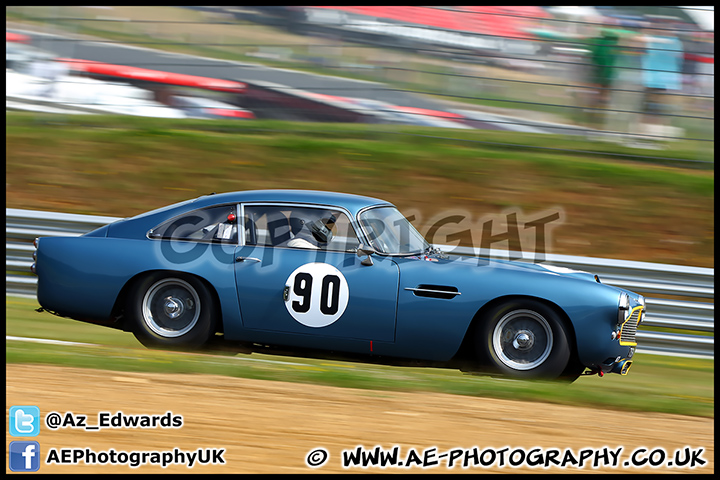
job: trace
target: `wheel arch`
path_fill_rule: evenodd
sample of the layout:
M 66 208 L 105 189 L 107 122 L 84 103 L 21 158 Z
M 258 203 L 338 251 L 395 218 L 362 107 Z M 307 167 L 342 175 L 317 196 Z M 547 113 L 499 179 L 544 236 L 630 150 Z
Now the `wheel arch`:
M 129 279 L 122 287 L 117 297 L 112 310 L 111 319 L 119 319 L 115 326 L 125 331 L 130 331 L 131 329 L 127 322 L 127 318 L 124 314 L 125 306 L 129 295 L 135 285 L 139 282 L 150 276 L 158 274 L 176 275 L 182 277 L 190 277 L 202 283 L 208 290 L 216 307 L 215 310 L 217 316 L 216 327 L 216 333 L 224 333 L 224 326 L 220 299 L 216 289 L 208 280 L 201 276 L 192 273 L 181 271 L 161 269 L 154 269 L 138 273 Z
M 513 294 L 495 298 L 480 307 L 473 317 L 466 331 L 460 348 L 456 357 L 466 359 L 471 357 L 474 351 L 474 345 L 475 333 L 477 329 L 487 318 L 487 313 L 502 304 L 509 302 L 525 300 L 530 300 L 538 302 L 549 308 L 558 315 L 568 335 L 571 351 L 571 360 L 577 360 L 577 350 L 576 333 L 573 325 L 567 313 L 557 304 L 547 299 L 531 295 Z

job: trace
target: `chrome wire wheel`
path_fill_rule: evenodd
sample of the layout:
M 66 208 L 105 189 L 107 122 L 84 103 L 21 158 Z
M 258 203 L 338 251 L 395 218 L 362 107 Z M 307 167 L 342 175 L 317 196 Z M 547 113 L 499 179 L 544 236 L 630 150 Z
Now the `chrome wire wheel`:
M 174 338 L 182 336 L 191 331 L 197 323 L 200 316 L 202 306 L 197 291 L 186 281 L 176 278 L 160 279 L 150 287 L 145 294 L 142 301 L 142 320 L 149 330 L 159 336 L 166 338 Z
M 513 370 L 524 371 L 539 367 L 546 361 L 552 352 L 553 344 L 553 334 L 551 326 L 545 318 L 535 311 L 522 309 L 512 311 L 501 318 L 492 331 L 492 347 L 496 356 L 501 363 Z
M 569 335 L 560 310 L 553 306 L 533 298 L 517 298 L 491 307 L 478 318 L 479 322 L 475 330 L 475 355 L 481 369 L 513 378 L 528 379 L 556 379 L 561 377 L 566 369 L 571 366 L 573 350 L 572 339 Z

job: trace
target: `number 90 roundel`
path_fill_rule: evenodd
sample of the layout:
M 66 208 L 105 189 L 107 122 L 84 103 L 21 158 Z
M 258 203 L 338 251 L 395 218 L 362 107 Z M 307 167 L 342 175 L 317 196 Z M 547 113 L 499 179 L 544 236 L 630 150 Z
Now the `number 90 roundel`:
M 347 306 L 349 295 L 349 289 L 346 279 L 338 269 L 331 265 L 324 263 L 308 263 L 299 267 L 291 273 L 286 283 L 286 290 L 288 294 L 285 299 L 285 306 L 292 317 L 301 324 L 309 327 L 318 328 L 330 325 L 341 317 Z

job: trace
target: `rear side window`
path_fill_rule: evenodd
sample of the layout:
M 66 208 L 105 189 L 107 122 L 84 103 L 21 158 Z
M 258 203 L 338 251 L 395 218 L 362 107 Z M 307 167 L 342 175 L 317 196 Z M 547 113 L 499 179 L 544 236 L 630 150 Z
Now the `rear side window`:
M 237 229 L 237 217 L 236 204 L 227 206 L 213 207 L 192 211 L 167 221 L 150 231 L 149 237 L 153 239 L 168 239 L 214 243 L 232 243 L 237 244 L 238 240 Z

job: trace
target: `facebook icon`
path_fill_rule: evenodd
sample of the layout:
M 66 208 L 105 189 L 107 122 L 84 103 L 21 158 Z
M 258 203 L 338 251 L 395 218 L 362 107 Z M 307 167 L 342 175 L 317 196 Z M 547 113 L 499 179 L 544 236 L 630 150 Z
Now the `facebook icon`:
M 40 446 L 38 442 L 32 441 L 12 441 L 9 446 L 9 466 L 11 471 L 16 472 L 34 472 L 39 470 L 40 464 Z

